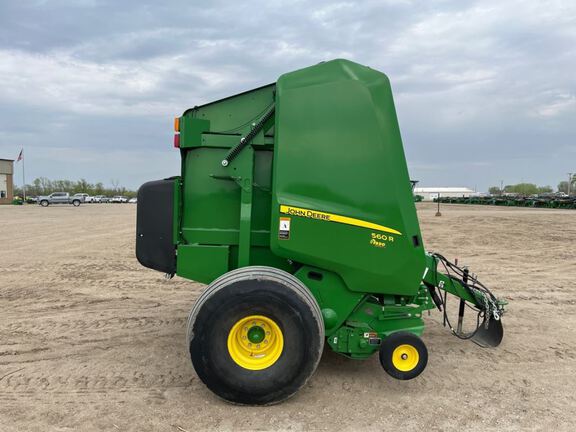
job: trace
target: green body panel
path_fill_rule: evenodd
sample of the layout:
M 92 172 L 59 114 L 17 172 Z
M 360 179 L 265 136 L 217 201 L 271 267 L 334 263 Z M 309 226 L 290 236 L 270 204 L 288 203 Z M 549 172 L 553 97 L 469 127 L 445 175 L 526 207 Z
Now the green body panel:
M 437 284 L 436 263 L 424 251 L 389 82 L 385 74 L 345 60 L 335 60 L 284 75 L 276 83 L 186 111 L 180 119 L 181 178 L 175 182 L 174 239 L 177 250 L 177 275 L 207 284 L 232 269 L 252 265 L 272 266 L 294 274 L 313 294 L 322 310 L 328 343 L 335 351 L 353 358 L 365 358 L 378 350 L 380 340 L 395 331 L 405 330 L 420 335 L 423 330 L 422 312 L 434 306 L 425 282 Z M 231 151 L 272 108 L 276 114 L 266 120 L 250 142 L 228 160 Z M 462 287 L 461 297 L 471 296 Z
M 297 216 L 291 217 L 291 231 L 289 240 L 282 240 L 276 235 L 272 235 L 271 248 L 275 253 L 307 264 L 333 271 L 341 276 L 351 291 L 399 294 L 416 294 L 425 268 L 424 252 L 389 81 L 383 73 L 346 61 L 332 61 L 281 76 L 277 84 L 277 96 L 272 218 L 272 230 L 278 229 L 279 210 L 281 204 L 354 218 L 394 229 L 402 234 L 391 234 L 367 228 Z M 373 233 L 386 235 L 376 246 L 371 242 Z M 416 235 L 418 246 L 413 245 Z
M 181 118 L 182 124 L 184 126 L 189 119 L 199 119 L 209 121 L 210 127 L 206 132 L 213 134 L 222 134 L 239 135 L 244 133 L 249 130 L 252 122 L 265 112 L 274 102 L 275 83 L 259 88 L 190 109 L 185 112 Z M 181 132 L 185 133 L 186 131 L 181 125 Z M 181 137 L 187 139 L 188 137 Z
M 172 238 L 175 245 L 179 245 L 181 232 L 180 229 L 180 224 L 182 213 L 182 194 L 181 189 L 182 185 L 182 181 L 181 177 L 176 177 L 174 184 L 174 204 L 172 226 Z
M 229 246 L 201 245 L 179 245 L 177 251 L 177 272 L 180 276 L 200 282 L 208 283 L 227 272 L 229 267 L 229 254 L 230 256 Z M 188 263 L 194 263 L 193 267 Z
M 180 127 L 182 133 L 181 136 L 183 138 L 180 144 L 180 148 L 193 148 L 202 145 L 203 139 L 203 133 L 210 130 L 210 121 L 203 119 L 183 116 Z
M 302 266 L 294 275 L 307 286 L 313 294 L 318 302 L 324 318 L 326 334 L 328 336 L 335 332 L 346 320 L 357 306 L 365 298 L 365 294 L 349 290 L 340 276 L 335 273 L 317 268 L 306 266 Z

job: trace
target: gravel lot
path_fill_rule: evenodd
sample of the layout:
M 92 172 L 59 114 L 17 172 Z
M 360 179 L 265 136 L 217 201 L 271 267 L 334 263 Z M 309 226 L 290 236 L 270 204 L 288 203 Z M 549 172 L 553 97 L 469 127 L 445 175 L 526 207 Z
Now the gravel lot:
M 184 338 L 187 314 L 203 286 L 177 277 L 167 282 L 161 274 L 141 267 L 134 258 L 135 206 L 126 204 L 69 206 L 0 206 L 0 431 L 93 431 L 298 430 L 420 430 L 537 430 L 572 431 L 576 406 L 576 286 L 576 211 L 444 205 L 442 217 L 434 217 L 435 207 L 429 204 L 418 205 L 425 245 L 467 265 L 493 290 L 510 301 L 503 344 L 498 349 L 482 349 L 472 343 L 458 340 L 442 327 L 440 314 L 432 312 L 423 338 L 430 352 L 428 368 L 416 381 L 398 382 L 384 373 L 376 357 L 364 362 L 350 360 L 326 351 L 318 370 L 308 386 L 290 400 L 274 407 L 260 408 L 232 406 L 214 397 L 196 377 L 187 355 Z

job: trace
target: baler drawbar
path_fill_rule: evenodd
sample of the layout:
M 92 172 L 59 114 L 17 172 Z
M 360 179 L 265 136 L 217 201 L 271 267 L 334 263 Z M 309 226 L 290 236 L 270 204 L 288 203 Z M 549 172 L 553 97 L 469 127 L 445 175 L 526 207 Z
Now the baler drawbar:
M 175 145 L 181 153 L 181 173 L 177 177 L 145 183 L 138 191 L 136 254 L 140 264 L 165 273 L 208 284 L 190 311 L 187 330 L 187 346 L 198 377 L 218 396 L 233 403 L 263 405 L 277 403 L 296 393 L 316 371 L 325 343 L 336 353 L 355 359 L 365 359 L 378 352 L 382 367 L 393 377 L 405 380 L 417 377 L 426 368 L 428 352 L 422 338 L 425 311 L 437 308 L 442 312 L 443 323 L 459 338 L 471 340 L 484 347 L 495 347 L 502 341 L 504 304 L 466 268 L 424 249 L 389 81 L 385 74 L 346 60 L 334 60 L 282 75 L 275 83 L 189 109 L 175 120 Z M 457 297 L 457 320 L 448 309 L 450 296 Z M 466 309 L 476 314 L 472 327 L 464 319 Z

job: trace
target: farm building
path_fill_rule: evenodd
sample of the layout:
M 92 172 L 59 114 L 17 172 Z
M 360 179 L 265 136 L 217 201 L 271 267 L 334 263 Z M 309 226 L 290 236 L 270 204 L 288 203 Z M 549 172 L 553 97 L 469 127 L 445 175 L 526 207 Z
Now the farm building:
M 424 201 L 431 201 L 439 196 L 444 197 L 468 197 L 478 194 L 474 191 L 465 187 L 418 187 L 414 189 L 414 194 L 422 196 Z
M 13 196 L 13 160 L 5 159 L 0 159 L 0 204 L 7 204 L 12 202 Z

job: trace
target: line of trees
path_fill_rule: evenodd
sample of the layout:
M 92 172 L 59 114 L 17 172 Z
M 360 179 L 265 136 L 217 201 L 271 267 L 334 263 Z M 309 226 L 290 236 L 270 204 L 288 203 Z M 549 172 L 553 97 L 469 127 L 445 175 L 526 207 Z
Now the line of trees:
M 498 195 L 502 193 L 510 193 L 522 195 L 528 195 L 552 193 L 555 192 L 551 186 L 540 186 L 530 183 L 521 183 L 517 184 L 504 186 L 502 191 L 499 186 L 491 186 L 489 189 L 489 193 L 493 195 Z M 557 191 L 559 192 L 568 193 L 568 181 L 563 181 L 558 184 Z M 572 194 L 576 193 L 576 174 L 572 179 L 570 189 L 570 193 Z
M 119 185 L 119 180 L 111 180 L 112 186 L 107 188 L 102 182 L 94 183 L 89 183 L 86 179 L 81 179 L 77 181 L 69 180 L 51 180 L 45 177 L 41 177 L 33 180 L 32 184 L 26 184 L 26 196 L 32 196 L 47 195 L 56 192 L 67 192 L 71 194 L 80 193 L 86 193 L 90 195 L 103 195 L 108 196 L 121 195 L 129 197 L 136 197 L 136 192 Z M 14 191 L 15 195 L 20 196 L 24 195 L 21 187 L 16 187 Z

